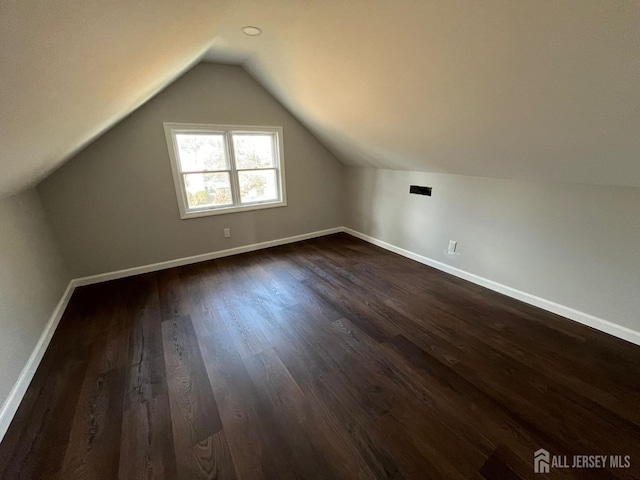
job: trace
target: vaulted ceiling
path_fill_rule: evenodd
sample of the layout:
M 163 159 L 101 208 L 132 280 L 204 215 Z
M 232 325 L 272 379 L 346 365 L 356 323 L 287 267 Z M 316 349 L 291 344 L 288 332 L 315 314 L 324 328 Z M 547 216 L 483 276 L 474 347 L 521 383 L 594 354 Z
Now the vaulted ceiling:
M 241 64 L 323 141 L 346 164 L 469 175 L 640 187 L 640 2 L 633 0 L 424 0 L 420 1 L 352 0 L 221 0 L 157 0 L 153 2 L 82 0 L 38 2 L 0 0 L 0 125 L 3 137 L 0 146 L 0 196 L 37 182 L 91 140 L 160 90 L 198 60 Z M 239 28 L 245 25 L 257 25 L 265 31 L 260 37 L 246 37 Z
M 0 197 L 15 192 L 39 181 L 88 142 L 150 98 L 200 58 L 222 27 L 232 0 L 62 0 L 46 1 L 24 0 L 0 0 Z

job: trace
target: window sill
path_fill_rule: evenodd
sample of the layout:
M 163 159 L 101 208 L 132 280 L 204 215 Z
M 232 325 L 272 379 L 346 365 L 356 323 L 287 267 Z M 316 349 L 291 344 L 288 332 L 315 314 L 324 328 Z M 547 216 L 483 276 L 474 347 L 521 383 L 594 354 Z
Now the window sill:
M 287 206 L 286 201 L 279 201 L 275 202 L 263 203 L 238 206 L 233 206 L 222 208 L 197 210 L 181 212 L 181 218 L 184 219 L 198 218 L 200 217 L 235 213 L 272 208 L 283 207 Z

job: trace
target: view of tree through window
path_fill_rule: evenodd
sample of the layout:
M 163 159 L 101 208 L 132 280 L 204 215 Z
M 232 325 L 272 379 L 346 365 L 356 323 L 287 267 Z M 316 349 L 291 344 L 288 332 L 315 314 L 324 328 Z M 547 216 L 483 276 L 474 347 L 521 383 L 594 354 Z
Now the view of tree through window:
M 275 128 L 265 131 L 251 131 L 225 130 L 224 127 L 211 128 L 211 132 L 206 131 L 208 126 L 196 126 L 192 132 L 187 131 L 189 126 L 185 126 L 168 138 L 175 144 L 175 158 L 184 196 L 185 212 L 204 211 L 233 207 L 238 207 L 283 202 L 278 134 L 282 131 Z
M 236 162 L 236 168 L 240 170 L 243 169 L 268 168 L 274 166 L 273 155 L 273 135 L 255 134 L 233 134 L 234 149 Z
M 224 135 L 219 134 L 215 135 L 207 134 L 177 134 L 176 139 L 179 151 L 179 158 L 183 172 L 211 170 L 228 170 L 228 165 Z
M 265 201 L 277 199 L 277 179 L 275 170 L 260 170 L 256 171 L 238 171 L 241 200 L 244 203 L 248 202 Z
M 187 200 L 190 208 L 206 206 L 221 206 L 233 204 L 229 174 L 227 171 L 222 173 L 208 173 L 204 174 L 198 173 L 184 175 L 187 195 Z
M 274 142 L 273 135 L 267 134 L 239 134 L 232 134 L 235 159 L 238 176 L 241 200 L 242 203 L 267 201 L 277 199 L 278 194 L 274 155 Z

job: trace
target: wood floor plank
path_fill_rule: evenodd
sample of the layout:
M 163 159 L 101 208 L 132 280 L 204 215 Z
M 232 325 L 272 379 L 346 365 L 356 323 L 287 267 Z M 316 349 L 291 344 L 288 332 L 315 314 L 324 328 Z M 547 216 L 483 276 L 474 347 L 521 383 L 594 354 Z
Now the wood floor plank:
M 384 441 L 380 436 L 376 435 L 358 420 L 351 411 L 347 410 L 323 382 L 319 379 L 313 382 L 307 382 L 301 387 L 309 403 L 309 410 L 322 435 L 320 439 L 323 443 L 323 448 L 333 459 L 333 463 L 340 473 L 340 478 L 363 478 L 400 479 L 405 477 L 396 461 L 384 446 Z
M 189 450 L 190 469 L 193 474 L 191 478 L 201 478 L 212 479 L 233 480 L 237 478 L 235 469 L 224 432 L 221 431 L 195 445 Z
M 0 479 L 23 479 L 27 480 L 40 477 L 57 478 L 61 469 L 72 428 L 73 420 L 88 362 L 89 354 L 87 347 L 63 358 L 58 357 L 54 360 L 45 356 L 46 361 L 56 362 L 57 368 L 50 369 L 40 369 L 26 395 L 11 425 L 0 446 Z
M 289 447 L 301 478 L 316 479 L 329 479 L 338 478 L 335 469 L 327 459 L 325 453 L 318 448 L 316 440 L 318 433 L 310 419 L 311 415 L 307 413 L 307 403 L 303 393 L 272 349 L 259 354 L 246 358 L 244 362 L 251 377 L 262 405 L 262 414 L 271 415 L 275 418 L 275 427 L 280 437 L 284 438 Z
M 181 280 L 181 273 L 185 269 L 177 268 L 160 271 L 154 275 L 157 277 L 160 300 L 161 314 L 163 321 L 170 320 L 178 317 L 178 319 L 190 314 L 187 287 Z
M 222 428 L 215 399 L 208 379 L 195 332 L 189 316 L 175 317 L 162 321 L 162 327 L 164 346 L 164 354 L 169 397 L 174 448 L 178 473 L 178 478 L 196 478 L 192 469 L 191 448 L 219 432 Z
M 235 266 L 227 259 L 217 265 L 217 272 L 221 277 L 221 288 L 220 293 L 221 301 L 216 304 L 228 332 L 234 339 L 237 349 L 243 358 L 262 352 L 271 346 L 262 328 L 265 312 L 255 306 L 255 304 L 249 301 L 253 293 L 245 281 L 238 274 Z
M 174 451 L 173 435 L 171 427 L 169 399 L 168 394 L 149 395 L 142 386 L 137 402 L 130 400 L 130 405 L 123 413 L 122 439 L 120 451 L 119 478 L 123 480 L 127 479 L 134 480 L 143 478 L 164 479 L 168 480 L 177 478 L 177 470 Z
M 260 479 L 278 476 L 282 478 L 295 478 L 295 467 L 292 462 L 290 449 L 276 430 L 274 418 L 269 411 L 265 411 L 264 406 L 246 369 L 243 361 L 235 346 L 233 339 L 223 332 L 199 339 L 209 378 L 217 402 L 224 431 L 239 479 Z
M 131 317 L 129 363 L 125 384 L 119 476 L 121 480 L 133 480 L 146 478 L 170 480 L 177 477 L 169 397 L 164 356 L 159 299 L 156 276 L 139 276 L 128 282 L 132 312 Z
M 124 292 L 118 283 L 107 282 L 101 290 L 93 286 L 88 290 L 91 298 L 102 306 L 87 310 L 88 316 L 83 319 L 91 327 L 84 342 L 90 346 L 90 356 L 72 423 L 66 450 L 60 473 L 60 478 L 69 479 L 95 479 L 118 476 L 119 460 L 127 357 L 129 329 L 129 324 L 124 314 L 122 300 Z M 66 334 L 74 336 L 70 331 Z
M 123 393 L 125 370 L 121 368 L 102 373 L 88 372 L 81 390 L 81 396 L 73 423 L 60 477 L 66 479 L 89 479 L 114 478 L 118 475 L 120 456 Z

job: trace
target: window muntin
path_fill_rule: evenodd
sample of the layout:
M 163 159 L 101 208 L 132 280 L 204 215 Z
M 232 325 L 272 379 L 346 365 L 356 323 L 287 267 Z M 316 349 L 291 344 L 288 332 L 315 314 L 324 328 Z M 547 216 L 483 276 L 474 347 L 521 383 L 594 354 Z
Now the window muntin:
M 165 130 L 181 217 L 185 218 L 281 206 L 286 206 L 284 174 L 284 164 L 282 156 L 282 127 L 261 127 L 173 124 L 165 123 Z

